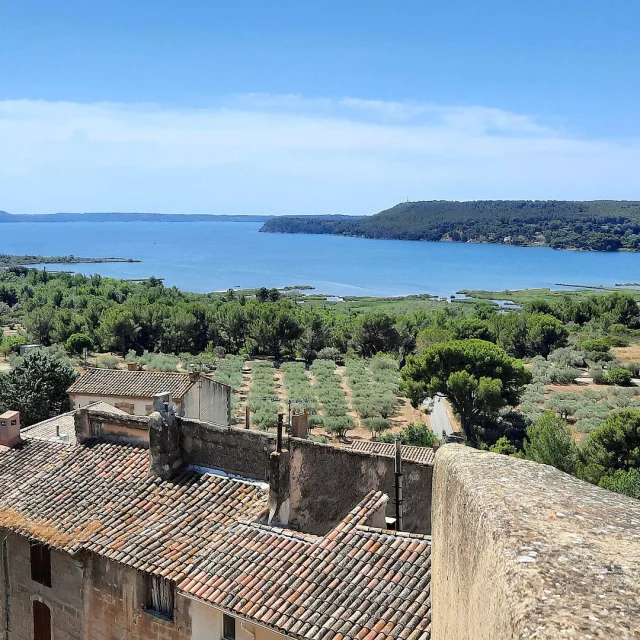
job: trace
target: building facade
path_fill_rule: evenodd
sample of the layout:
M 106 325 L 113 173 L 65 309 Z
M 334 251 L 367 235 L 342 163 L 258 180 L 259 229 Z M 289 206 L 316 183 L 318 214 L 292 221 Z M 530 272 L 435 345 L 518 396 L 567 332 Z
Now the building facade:
M 139 416 L 146 416 L 153 412 L 153 399 L 157 394 L 166 393 L 170 394 L 172 403 L 177 414 L 181 416 L 222 425 L 231 424 L 231 391 L 229 387 L 197 372 L 190 374 L 184 373 L 105 369 L 88 369 L 86 373 L 73 383 L 68 391 L 74 408 L 85 407 L 96 402 L 105 402 L 126 413 Z

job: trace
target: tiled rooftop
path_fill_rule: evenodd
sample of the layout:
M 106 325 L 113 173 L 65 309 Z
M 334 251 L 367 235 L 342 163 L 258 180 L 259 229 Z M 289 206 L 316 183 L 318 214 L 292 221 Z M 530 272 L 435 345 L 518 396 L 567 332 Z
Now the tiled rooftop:
M 140 398 L 151 398 L 160 393 L 169 392 L 174 399 L 181 399 L 193 384 L 188 373 L 179 373 L 106 369 L 88 369 L 86 373 L 76 380 L 67 391 L 71 394 L 109 396 Z
M 74 417 L 76 412 L 74 410 L 49 419 L 48 419 L 25 428 L 21 429 L 21 436 L 24 438 L 30 438 L 62 442 L 69 444 L 76 444 L 76 438 Z M 97 411 L 108 412 L 118 415 L 127 415 L 123 411 L 115 407 L 104 402 L 97 402 L 91 404 L 86 407 Z
M 433 465 L 435 461 L 435 451 L 430 447 L 421 447 L 415 446 L 401 445 L 401 454 L 402 460 L 430 465 Z M 371 454 L 376 454 L 391 457 L 395 457 L 395 444 L 391 443 L 377 442 L 369 440 L 358 440 L 353 442 L 351 448 L 356 451 L 359 451 Z
M 385 502 L 381 493 L 373 493 L 326 536 L 318 538 L 249 523 L 235 525 L 210 557 L 199 567 L 201 571 L 195 578 L 187 578 L 179 587 L 187 594 L 290 635 L 311 640 L 337 638 L 372 639 L 395 638 L 428 639 L 430 635 L 430 539 L 426 536 L 384 531 L 362 525 L 370 514 Z
M 185 469 L 170 482 L 148 475 L 148 451 L 129 446 L 96 442 L 71 446 L 29 438 L 22 446 L 0 453 L 0 526 L 72 553 L 85 549 L 142 571 L 153 573 L 175 581 L 183 593 L 294 637 L 311 640 L 334 639 L 430 638 L 430 539 L 424 536 L 384 531 L 365 526 L 371 515 L 383 506 L 387 496 L 374 491 L 326 536 L 318 537 L 259 523 L 267 507 L 268 491 L 266 485 Z
M 86 549 L 138 569 L 176 580 L 184 579 L 193 565 L 215 550 L 219 534 L 239 519 L 259 517 L 268 504 L 265 486 L 185 469 L 169 483 L 148 475 L 148 451 L 134 447 L 94 442 L 88 445 L 70 447 L 66 445 L 36 440 L 27 440 L 23 446 L 0 453 L 0 525 L 70 552 Z

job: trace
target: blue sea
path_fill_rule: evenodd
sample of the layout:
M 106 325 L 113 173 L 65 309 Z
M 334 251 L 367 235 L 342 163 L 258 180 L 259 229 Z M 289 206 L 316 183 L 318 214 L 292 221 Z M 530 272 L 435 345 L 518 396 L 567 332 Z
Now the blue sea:
M 0 253 L 97 257 L 124 257 L 141 259 L 142 263 L 55 265 L 50 268 L 125 278 L 162 277 L 166 285 L 196 292 L 206 292 L 238 288 L 311 285 L 320 293 L 337 295 L 396 296 L 423 293 L 448 296 L 463 288 L 494 290 L 553 287 L 558 283 L 602 285 L 640 281 L 640 254 L 558 251 L 547 248 L 493 245 L 376 240 L 318 235 L 259 234 L 260 222 L 134 222 L 0 223 Z

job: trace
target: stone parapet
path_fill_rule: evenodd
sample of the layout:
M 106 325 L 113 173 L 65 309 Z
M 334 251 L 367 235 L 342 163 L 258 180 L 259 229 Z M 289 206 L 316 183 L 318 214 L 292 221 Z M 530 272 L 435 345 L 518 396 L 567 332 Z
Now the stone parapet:
M 432 514 L 432 633 L 434 640 L 538 638 L 549 640 L 557 638 L 609 638 L 630 639 L 640 636 L 640 501 L 603 490 L 545 465 L 449 444 L 438 451 L 434 470 Z

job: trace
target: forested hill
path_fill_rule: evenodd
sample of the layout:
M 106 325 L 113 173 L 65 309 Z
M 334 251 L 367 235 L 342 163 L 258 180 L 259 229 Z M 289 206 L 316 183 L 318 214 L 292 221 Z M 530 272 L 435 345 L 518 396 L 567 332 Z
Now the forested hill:
M 269 219 L 260 231 L 276 233 L 325 233 L 383 239 L 503 243 L 521 245 L 545 245 L 560 249 L 576 249 L 606 251 L 627 250 L 640 250 L 640 202 L 632 201 L 424 201 L 402 203 L 372 216 L 362 217 L 334 216 L 282 216 Z

